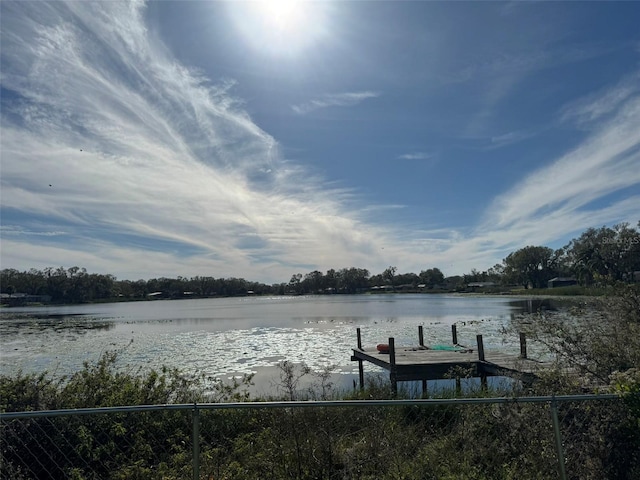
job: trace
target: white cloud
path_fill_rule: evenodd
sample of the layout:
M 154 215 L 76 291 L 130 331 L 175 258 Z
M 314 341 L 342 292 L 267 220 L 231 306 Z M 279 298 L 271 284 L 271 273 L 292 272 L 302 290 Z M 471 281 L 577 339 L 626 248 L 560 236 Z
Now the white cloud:
M 9 266 L 40 264 L 46 251 L 51 264 L 81 264 L 89 268 L 109 267 L 114 274 L 130 270 L 151 275 L 179 264 L 217 275 L 234 275 L 252 278 L 274 279 L 287 278 L 295 265 L 365 265 L 373 240 L 384 237 L 383 230 L 363 223 L 348 191 L 329 188 L 302 168 L 285 161 L 279 154 L 277 142 L 253 122 L 232 96 L 229 83 L 213 87 L 196 73 L 182 66 L 147 35 L 143 20 L 144 4 L 100 3 L 46 4 L 44 14 L 36 4 L 14 3 L 12 15 L 3 19 L 2 86 L 16 94 L 3 100 L 1 157 L 2 161 L 2 204 L 8 211 L 19 212 L 22 232 L 37 231 L 30 225 L 44 218 L 52 225 L 63 221 L 67 246 L 5 240 L 8 232 L 3 232 L 2 265 Z M 329 96 L 324 101 L 334 105 L 352 105 L 377 94 L 368 92 Z M 164 253 L 151 253 L 148 244 L 171 244 Z M 252 248 L 247 236 L 261 240 Z M 181 250 L 197 252 L 187 259 Z M 133 239 L 146 239 L 142 248 Z
M 403 160 L 426 160 L 431 159 L 433 158 L 433 154 L 428 153 L 424 152 L 411 152 L 413 153 L 408 153 L 400 155 L 396 158 Z
M 620 81 L 616 87 L 606 89 L 575 101 L 562 108 L 562 120 L 566 122 L 575 122 L 582 124 L 593 122 L 601 119 L 607 115 L 615 112 L 627 101 L 640 93 L 638 86 L 640 83 L 640 72 L 635 72 Z
M 547 245 L 577 236 L 587 228 L 624 222 L 636 225 L 640 217 L 640 194 L 627 194 L 617 198 L 615 193 L 640 187 L 640 82 L 631 92 L 627 81 L 581 100 L 562 110 L 564 116 L 571 107 L 576 114 L 572 117 L 581 127 L 584 117 L 583 112 L 589 112 L 591 127 L 579 145 L 540 168 L 527 174 L 521 181 L 496 197 L 494 202 L 487 207 L 484 217 L 475 226 L 444 231 L 416 231 L 404 244 L 404 250 L 397 253 L 398 265 L 410 265 L 418 259 L 429 259 L 447 274 L 468 272 L 473 268 L 485 269 L 505 258 L 510 252 L 528 245 Z M 606 112 L 606 115 L 591 115 L 592 112 Z M 624 94 L 626 101 L 619 101 Z
M 620 102 L 622 90 L 626 92 L 629 85 L 625 83 L 574 104 L 580 106 L 579 112 L 607 112 L 600 122 L 594 125 L 582 142 L 575 148 L 545 166 L 530 173 L 520 182 L 496 198 L 486 211 L 486 217 L 477 227 L 470 241 L 466 242 L 472 250 L 475 243 L 490 245 L 502 251 L 520 248 L 528 244 L 546 244 L 580 232 L 589 227 L 626 221 L 635 224 L 640 218 L 640 197 L 636 195 L 605 201 L 608 196 L 640 184 L 640 96 L 640 84 L 636 86 L 634 93 L 624 93 L 627 102 Z M 577 114 L 573 117 L 581 124 L 583 116 Z
M 24 235 L 29 236 L 39 236 L 50 237 L 66 235 L 66 232 L 62 231 L 43 231 L 27 230 L 20 226 L 10 225 L 2 225 L 0 228 L 0 234 L 3 236 L 20 236 Z
M 640 180 L 640 150 L 640 142 L 640 97 L 621 106 L 613 119 L 598 129 L 578 147 L 551 164 L 530 174 L 519 184 L 505 194 L 497 198 L 491 209 L 490 220 L 491 225 L 502 227 L 510 226 L 524 218 L 545 216 L 551 211 L 555 210 L 572 212 L 585 207 L 590 203 L 616 191 L 638 184 Z
M 381 95 L 379 92 L 369 91 L 363 91 L 359 92 L 351 92 L 330 94 L 326 94 L 320 97 L 301 104 L 295 105 L 291 107 L 295 113 L 301 114 L 305 114 L 319 109 L 331 107 L 349 107 L 354 106 L 370 98 L 375 98 Z
M 514 144 L 524 140 L 530 138 L 536 134 L 534 132 L 526 131 L 512 131 L 499 135 L 493 136 L 490 140 L 491 144 L 489 148 L 500 148 L 505 146 Z

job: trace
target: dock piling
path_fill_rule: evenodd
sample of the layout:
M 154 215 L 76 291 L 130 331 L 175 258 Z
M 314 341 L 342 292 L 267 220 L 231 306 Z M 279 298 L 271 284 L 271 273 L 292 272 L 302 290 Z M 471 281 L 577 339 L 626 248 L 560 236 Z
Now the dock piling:
M 478 334 L 477 336 L 477 340 L 478 350 L 479 361 L 484 362 L 485 360 L 485 355 L 482 335 Z
M 527 350 L 526 337 L 525 333 L 520 332 L 520 358 L 525 359 L 527 359 Z
M 456 324 L 454 324 L 451 326 L 452 332 L 452 341 L 453 345 L 458 345 L 457 332 L 457 328 Z
M 421 324 L 420 326 L 418 326 L 419 344 L 419 346 L 423 347 L 424 346 L 424 342 L 423 327 Z

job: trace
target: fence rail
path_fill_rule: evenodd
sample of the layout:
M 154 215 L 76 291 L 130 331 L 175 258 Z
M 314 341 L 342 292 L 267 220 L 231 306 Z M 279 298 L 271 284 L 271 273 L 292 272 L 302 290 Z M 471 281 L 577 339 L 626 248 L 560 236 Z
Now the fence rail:
M 0 479 L 106 478 L 191 478 L 195 479 L 244 478 L 415 478 L 415 471 L 423 478 L 536 478 L 627 478 L 611 476 L 614 469 L 637 468 L 620 463 L 626 449 L 638 446 L 625 440 L 627 409 L 617 395 L 578 395 L 526 397 L 382 400 L 258 402 L 151 405 L 0 413 Z M 610 449 L 616 441 L 617 452 Z

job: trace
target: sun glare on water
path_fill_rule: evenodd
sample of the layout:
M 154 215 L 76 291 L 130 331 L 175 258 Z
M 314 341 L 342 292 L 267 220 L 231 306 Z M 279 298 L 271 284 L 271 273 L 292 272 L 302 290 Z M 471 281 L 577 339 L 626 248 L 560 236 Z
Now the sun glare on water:
M 232 16 L 237 27 L 251 46 L 255 49 L 279 56 L 294 56 L 306 50 L 326 33 L 326 12 L 327 4 L 303 0 L 261 0 L 252 2 L 240 2 L 235 4 Z

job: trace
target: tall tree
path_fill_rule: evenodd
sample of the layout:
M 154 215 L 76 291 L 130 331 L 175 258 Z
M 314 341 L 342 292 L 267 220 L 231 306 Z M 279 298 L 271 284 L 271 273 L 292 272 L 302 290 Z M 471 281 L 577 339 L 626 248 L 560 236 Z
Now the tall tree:
M 392 285 L 397 269 L 397 267 L 393 266 L 391 266 L 384 270 L 382 274 L 384 281 L 388 284 Z
M 305 275 L 302 281 L 302 286 L 305 293 L 317 293 L 323 289 L 323 275 L 321 271 L 315 270 Z
M 526 288 L 530 285 L 535 288 L 541 288 L 546 287 L 546 282 L 555 276 L 557 273 L 555 269 L 555 253 L 553 249 L 542 246 L 527 246 L 508 255 L 503 261 L 505 268 L 505 274 L 510 281 L 524 286 Z
M 640 233 L 637 229 L 631 228 L 626 222 L 613 227 L 589 228 L 579 237 L 573 240 L 565 247 L 567 262 L 574 273 L 582 284 L 589 285 L 595 283 L 608 283 L 628 279 L 633 279 L 633 272 L 640 270 Z
M 352 267 L 342 269 L 337 273 L 338 281 L 338 290 L 343 293 L 355 293 L 367 289 L 368 285 L 369 271 L 366 269 Z

